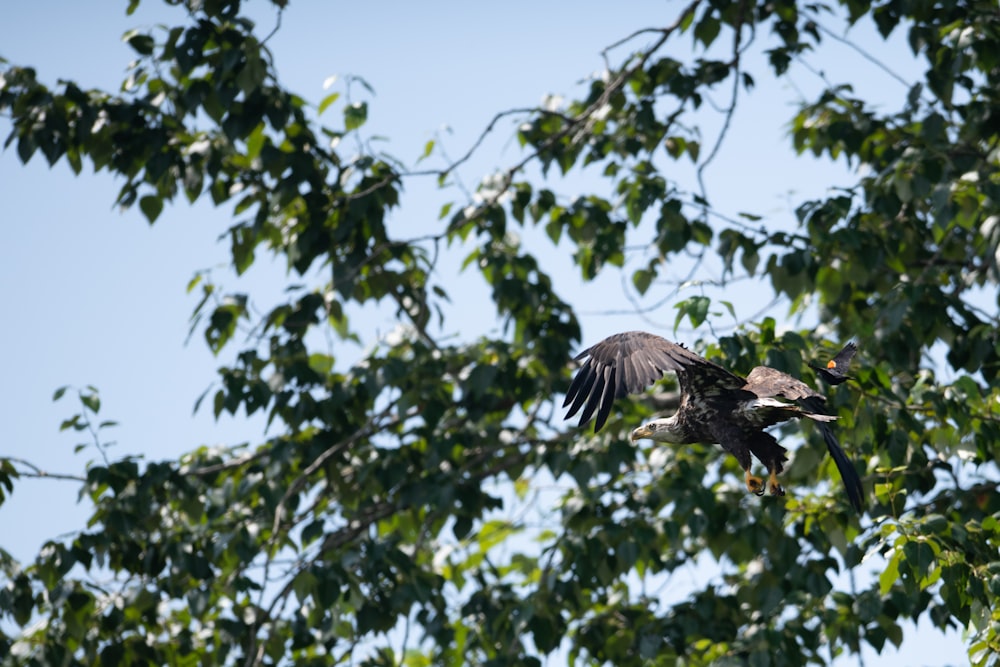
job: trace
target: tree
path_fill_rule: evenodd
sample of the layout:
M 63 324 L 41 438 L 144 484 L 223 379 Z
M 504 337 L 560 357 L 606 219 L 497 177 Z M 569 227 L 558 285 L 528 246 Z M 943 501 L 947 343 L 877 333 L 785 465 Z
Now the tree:
M 175 461 L 106 460 L 87 466 L 81 492 L 93 502 L 93 518 L 77 535 L 49 542 L 31 564 L 2 558 L 0 657 L 8 664 L 327 664 L 332 657 L 374 664 L 536 664 L 555 652 L 589 664 L 801 664 L 902 640 L 905 620 L 926 617 L 938 628 L 969 628 L 969 658 L 976 665 L 996 664 L 1000 648 L 998 413 L 998 171 L 1000 16 L 993 2 L 844 2 L 840 4 L 692 0 L 666 27 L 640 30 L 624 43 L 636 50 L 591 83 L 586 97 L 557 107 L 517 111 L 522 159 L 485 181 L 473 199 L 444 206 L 437 231 L 422 237 L 401 236 L 390 223 L 404 183 L 419 173 L 373 150 L 338 151 L 338 142 L 363 131 L 368 106 L 331 95 L 314 105 L 280 86 L 262 35 L 232 0 L 190 4 L 187 23 L 126 37 L 139 57 L 120 94 L 40 83 L 32 69 L 2 62 L 0 107 L 14 125 L 7 143 L 25 163 L 38 153 L 79 173 L 86 163 L 124 178 L 117 204 L 138 207 L 151 223 L 175 199 L 206 199 L 232 210 L 231 268 L 243 274 L 264 250 L 284 258 L 295 277 L 285 302 L 257 309 L 250 294 L 226 293 L 205 274 L 190 285 L 204 295 L 195 312 L 208 347 L 230 360 L 219 369 L 220 389 L 207 398 L 215 414 L 265 412 L 273 434 L 252 448 L 197 449 Z M 864 352 L 853 382 L 829 390 L 841 437 L 861 464 L 870 504 L 857 518 L 828 480 L 836 475 L 816 433 L 808 434 L 785 478 L 795 490 L 783 502 L 747 500 L 730 462 L 713 447 L 646 450 L 627 439 L 630 426 L 652 411 L 652 400 L 622 404 L 610 427 L 595 436 L 563 425 L 557 408 L 581 334 L 576 315 L 542 262 L 550 244 L 572 254 L 584 282 L 622 268 L 635 245 L 656 249 L 655 259 L 629 276 L 638 293 L 654 290 L 665 263 L 685 253 L 722 262 L 726 284 L 744 276 L 767 285 L 798 314 L 814 304 L 836 340 L 859 336 Z M 882 113 L 834 82 L 790 118 L 792 149 L 857 166 L 855 186 L 796 206 L 797 230 L 778 230 L 756 215 L 730 215 L 699 188 L 684 190 L 670 175 L 678 162 L 710 163 L 696 127 L 705 96 L 729 92 L 731 115 L 761 77 L 785 77 L 804 53 L 821 47 L 840 23 L 873 22 L 883 36 L 902 29 L 928 69 L 897 108 Z M 742 373 L 761 362 L 814 380 L 806 362 L 823 343 L 815 328 L 783 332 L 767 317 L 699 347 Z M 440 335 L 447 290 L 431 277 L 442 253 L 457 253 L 489 286 L 503 330 L 494 336 L 458 340 Z M 351 340 L 351 313 L 368 304 L 389 305 L 407 325 L 350 367 L 341 367 L 318 333 Z M 723 578 L 666 607 L 642 585 L 699 559 L 715 561 Z M 496 509 L 529 500 L 540 479 L 566 482 L 540 529 L 527 520 L 500 520 Z M 616 199 L 589 194 L 567 199 L 533 173 L 597 171 L 612 184 Z M 835 587 L 835 574 L 858 568 L 866 554 L 884 563 L 880 575 L 855 592 Z M 67 426 L 100 430 L 98 394 L 87 389 Z M 695 327 L 712 322 L 709 292 L 673 304 Z M 2 458 L 0 488 L 11 494 L 30 467 Z M 666 50 L 684 36 L 695 38 L 696 54 L 681 60 Z M 767 68 L 747 70 L 750 49 L 765 49 Z M 343 118 L 328 128 L 318 115 L 339 107 Z M 430 175 L 447 184 L 462 161 Z M 551 241 L 524 241 L 537 225 Z

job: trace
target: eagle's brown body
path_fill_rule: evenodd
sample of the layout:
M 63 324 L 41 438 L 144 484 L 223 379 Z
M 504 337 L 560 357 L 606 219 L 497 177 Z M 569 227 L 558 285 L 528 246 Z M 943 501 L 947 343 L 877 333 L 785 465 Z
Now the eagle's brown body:
M 634 430 L 632 439 L 645 438 L 677 444 L 717 443 L 736 458 L 745 472 L 748 489 L 756 493 L 763 493 L 763 481 L 750 474 L 751 453 L 769 469 L 771 493 L 782 494 L 775 475 L 782 471 L 786 450 L 763 428 L 801 416 L 816 421 L 841 474 L 851 503 L 860 511 L 862 494 L 860 479 L 827 424 L 836 418 L 823 414 L 824 397 L 797 379 L 772 368 L 758 366 L 745 379 L 677 344 L 649 333 L 635 331 L 613 335 L 582 352 L 575 360 L 583 362 L 566 395 L 567 419 L 582 410 L 579 424 L 583 424 L 596 414 L 595 433 L 604 425 L 617 398 L 642 391 L 670 371 L 676 372 L 681 391 L 681 400 L 677 411 L 672 417 L 652 421 Z

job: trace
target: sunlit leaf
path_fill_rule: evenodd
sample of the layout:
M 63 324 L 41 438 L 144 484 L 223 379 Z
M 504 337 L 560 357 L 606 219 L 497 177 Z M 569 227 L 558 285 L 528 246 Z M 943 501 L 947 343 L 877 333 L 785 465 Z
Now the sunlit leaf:
M 352 104 L 347 106 L 344 111 L 345 123 L 345 130 L 350 131 L 356 129 L 362 126 L 367 119 L 368 108 L 366 103 L 362 102 Z

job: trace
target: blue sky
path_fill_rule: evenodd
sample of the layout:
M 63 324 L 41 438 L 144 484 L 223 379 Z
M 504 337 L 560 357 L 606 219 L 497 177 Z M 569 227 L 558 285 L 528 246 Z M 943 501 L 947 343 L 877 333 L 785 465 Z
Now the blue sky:
M 112 206 L 120 183 L 105 173 L 74 176 L 63 163 L 50 169 L 39 155 L 26 167 L 8 150 L 0 159 L 6 241 L 0 249 L 0 289 L 7 325 L 0 328 L 8 381 L 0 387 L 6 427 L 5 454 L 28 459 L 52 471 L 77 473 L 99 454 L 92 448 L 73 454 L 79 434 L 58 432 L 58 424 L 78 409 L 68 398 L 53 405 L 51 395 L 59 385 L 97 385 L 103 400 L 102 417 L 119 421 L 112 455 L 141 454 L 152 459 L 174 457 L 197 446 L 261 441 L 261 421 L 225 418 L 216 423 L 208 411 L 192 416 L 193 401 L 213 382 L 217 365 L 198 333 L 185 345 L 196 297 L 184 291 L 195 270 L 215 267 L 223 282 L 239 290 L 274 292 L 286 279 L 283 267 L 265 259 L 240 284 L 226 271 L 227 245 L 216 240 L 231 222 L 228 209 L 181 203 L 167 208 L 153 228 L 135 211 L 120 212 Z M 582 79 L 602 68 L 600 49 L 641 27 L 665 25 L 673 20 L 680 3 L 620 2 L 533 3 L 516 0 L 502 4 L 459 2 L 420 3 L 364 2 L 292 3 L 271 42 L 282 84 L 316 103 L 327 93 L 322 84 L 332 75 L 364 77 L 375 90 L 374 98 L 355 85 L 351 92 L 370 101 L 369 137 L 382 135 L 374 144 L 412 165 L 428 140 L 440 136 L 450 157 L 463 154 L 498 110 L 538 105 L 546 94 L 575 95 Z M 774 85 L 760 72 L 756 93 L 743 99 L 726 143 L 707 176 L 712 202 L 731 215 L 744 210 L 767 216 L 771 225 L 791 225 L 794 204 L 852 179 L 845 166 L 792 156 L 785 127 L 795 98 L 818 91 L 823 82 L 803 67 L 786 82 Z M 42 1 L 9 3 L 0 22 L 0 55 L 13 63 L 37 67 L 41 80 L 72 79 L 83 86 L 117 90 L 133 53 L 119 38 L 129 28 L 182 21 L 182 10 L 146 0 L 132 18 L 124 15 L 125 4 Z M 72 483 L 25 479 L 0 509 L 0 545 L 22 560 L 32 557 L 42 540 L 80 528 L 88 515 Z M 670 303 L 646 320 L 632 316 L 609 316 L 598 311 L 629 308 L 616 275 L 583 286 L 564 254 L 549 251 L 545 262 L 568 300 L 582 307 L 586 341 L 625 329 L 673 324 Z M 851 81 L 859 95 L 895 108 L 906 94 L 905 88 L 869 66 L 847 48 L 831 43 L 808 61 L 834 81 Z M 461 255 L 445 261 L 437 278 L 450 290 L 455 305 L 445 330 L 467 338 L 497 326 L 485 290 L 474 274 L 455 274 Z M 433 228 L 441 203 L 462 198 L 458 190 L 437 191 L 430 179 L 407 183 L 402 207 L 392 222 L 405 236 Z M 470 189 L 488 173 L 519 158 L 512 123 L 502 123 L 460 175 Z M 942 665 L 964 654 L 957 639 L 924 632 L 897 656 L 898 664 Z M 769 301 L 769 287 L 743 283 L 726 292 L 743 319 Z M 905 77 L 919 72 L 899 42 L 887 47 L 868 34 L 859 39 Z M 368 343 L 396 326 L 390 313 L 369 309 L 354 316 Z M 582 176 L 552 185 L 569 194 L 589 188 L 610 195 L 609 184 Z M 721 117 L 705 105 L 703 145 L 711 145 Z M 264 33 L 274 25 L 267 3 L 250 3 Z M 692 183 L 692 170 L 679 164 L 677 178 Z M 689 342 L 710 332 L 679 332 L 678 338 Z M 675 48 L 680 56 L 692 43 L 684 36 Z M 676 277 L 686 273 L 681 263 L 670 270 Z M 6 136 L 9 125 L 0 118 L 0 134 Z M 781 322 L 785 309 L 770 312 Z M 722 90 L 715 103 L 727 103 Z

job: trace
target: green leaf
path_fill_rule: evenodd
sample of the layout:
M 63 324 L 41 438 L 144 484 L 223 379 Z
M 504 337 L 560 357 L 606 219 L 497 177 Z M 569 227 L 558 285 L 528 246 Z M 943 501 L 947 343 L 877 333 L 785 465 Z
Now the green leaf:
M 225 401 L 226 395 L 224 391 L 220 389 L 215 394 L 213 398 L 213 415 L 217 421 L 225 407 Z
M 322 375 L 327 375 L 332 371 L 334 360 L 333 356 L 317 353 L 315 353 L 309 356 L 309 365 L 313 370 Z
M 22 163 L 27 164 L 33 155 L 37 147 L 33 136 L 29 133 L 24 133 L 19 136 L 17 146 L 17 154 Z M 14 137 L 13 133 L 10 137 Z
M 126 42 L 138 53 L 144 56 L 148 56 L 152 54 L 155 46 L 155 42 L 151 36 L 145 34 L 133 33 L 132 34 L 126 33 L 127 37 Z
M 370 95 L 375 95 L 375 91 L 373 87 L 362 77 L 357 75 L 353 75 L 349 77 L 349 81 L 351 84 L 356 83 L 360 84 Z
M 438 216 L 438 220 L 442 220 L 446 218 L 449 214 L 453 206 L 453 202 L 448 202 L 441 206 Z
M 59 428 L 59 431 L 64 431 L 72 427 L 75 430 L 81 430 L 80 426 L 82 417 L 83 416 L 78 414 L 68 419 L 62 421 Z M 86 427 L 84 423 L 84 428 Z
M 303 529 L 301 535 L 301 541 L 303 545 L 308 545 L 315 541 L 322 536 L 325 530 L 325 521 L 321 519 L 312 522 Z
M 679 310 L 675 319 L 674 330 L 675 334 L 679 327 L 680 323 L 684 316 L 687 316 L 691 323 L 693 328 L 697 328 L 706 320 L 711 300 L 709 297 L 701 296 L 694 296 L 675 304 L 675 308 Z
M 100 398 L 96 392 L 88 392 L 86 393 L 81 393 L 80 398 L 84 406 L 93 413 L 99 413 L 101 405 Z
M 153 224 L 160 214 L 163 208 L 163 201 L 159 196 L 149 195 L 145 195 L 139 201 L 139 205 L 140 209 L 147 219 L 149 224 Z
M 644 295 L 647 291 L 655 275 L 653 271 L 645 269 L 639 269 L 633 273 L 632 278 L 633 284 L 640 295 Z
M 718 35 L 721 27 L 720 22 L 716 17 L 707 14 L 701 19 L 695 27 L 694 32 L 695 38 L 703 43 L 704 47 L 709 47 Z
M 246 139 L 246 156 L 252 160 L 259 156 L 265 141 L 265 123 L 259 123 Z
M 683 137 L 675 136 L 673 137 L 669 137 L 665 140 L 664 144 L 668 153 L 672 158 L 676 159 L 684 153 L 687 147 L 687 141 Z
M 700 142 L 691 140 L 687 142 L 686 147 L 688 153 L 693 163 L 697 163 L 700 153 Z
M 545 225 L 545 232 L 554 245 L 558 245 L 563 231 L 563 225 L 561 221 L 557 219 L 554 219 Z
M 472 529 L 472 520 L 469 518 L 464 516 L 460 516 L 456 518 L 453 528 L 453 533 L 456 539 L 461 540 L 465 539 L 468 536 Z
M 901 550 L 896 549 L 893 553 L 881 574 L 879 576 L 879 590 L 881 595 L 885 597 L 899 579 L 899 565 L 902 555 Z
M 422 153 L 419 157 L 417 161 L 418 164 L 430 156 L 434 150 L 435 144 L 435 140 L 430 140 L 425 143 L 424 149 Z M 440 217 L 443 218 L 446 213 Z
M 695 17 L 695 11 L 688 11 L 682 16 L 678 26 L 681 32 L 685 32 L 689 29 L 693 22 Z
M 346 107 L 344 111 L 345 123 L 345 127 L 346 131 L 352 131 L 362 126 L 367 119 L 368 110 L 367 103 L 362 102 L 352 104 Z
M 203 281 L 204 274 L 198 271 L 187 284 L 185 292 L 189 293 Z
M 323 114 L 323 112 L 338 100 L 340 96 L 340 92 L 335 92 L 328 95 L 322 99 L 318 106 L 318 114 Z

